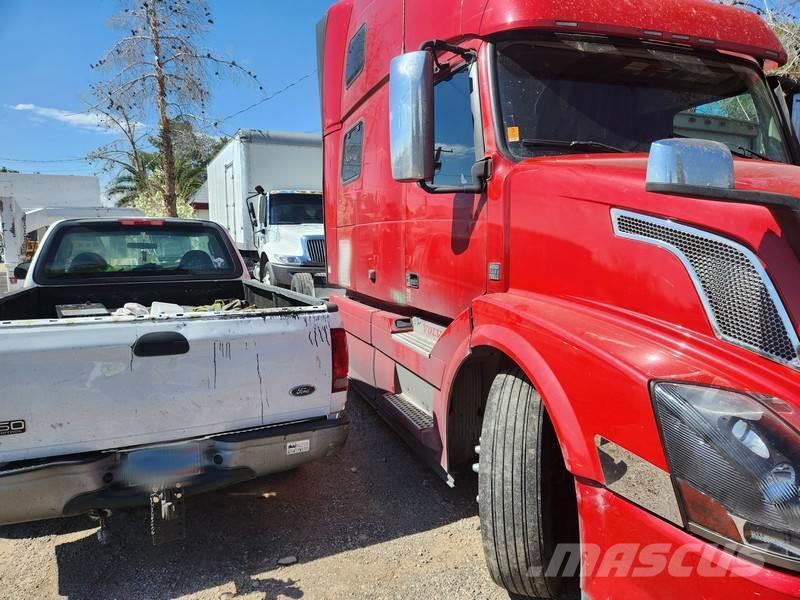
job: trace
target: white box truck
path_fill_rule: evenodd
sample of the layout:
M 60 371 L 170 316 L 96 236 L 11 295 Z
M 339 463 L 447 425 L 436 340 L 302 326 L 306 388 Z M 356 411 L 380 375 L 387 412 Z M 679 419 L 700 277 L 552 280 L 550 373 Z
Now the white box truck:
M 313 295 L 314 284 L 323 283 L 326 273 L 322 193 L 322 144 L 318 135 L 244 129 L 238 131 L 210 162 L 207 168 L 209 219 L 227 228 L 248 265 L 253 268 L 253 275 L 262 282 L 282 286 Z

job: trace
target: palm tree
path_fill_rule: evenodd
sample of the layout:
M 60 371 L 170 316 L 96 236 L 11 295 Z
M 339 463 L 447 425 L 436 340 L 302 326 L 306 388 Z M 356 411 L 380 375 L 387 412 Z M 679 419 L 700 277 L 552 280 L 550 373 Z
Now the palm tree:
M 118 161 L 120 171 L 111 181 L 106 191 L 110 198 L 115 198 L 118 206 L 132 206 L 138 196 L 151 190 L 151 180 L 160 160 L 159 154 L 152 152 L 145 152 L 139 151 L 136 156 L 131 156 L 129 161 Z

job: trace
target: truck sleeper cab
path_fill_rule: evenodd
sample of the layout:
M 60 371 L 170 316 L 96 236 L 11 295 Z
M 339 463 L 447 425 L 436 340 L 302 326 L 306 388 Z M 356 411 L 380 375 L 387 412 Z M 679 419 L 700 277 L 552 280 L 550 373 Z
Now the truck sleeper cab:
M 786 53 L 768 27 L 753 13 L 694 0 L 624 4 L 598 0 L 571 4 L 509 0 L 423 2 L 340 0 L 319 26 L 323 115 L 325 223 L 330 281 L 348 290 L 337 300 L 348 335 L 353 385 L 451 485 L 477 470 L 481 527 L 487 565 L 494 580 L 514 594 L 540 598 L 612 598 L 737 597 L 794 598 L 800 594 L 800 490 L 796 476 L 800 463 L 800 309 L 798 216 L 800 180 L 798 145 L 790 126 L 786 98 L 764 71 L 786 60 Z M 618 563 L 620 544 L 632 550 Z

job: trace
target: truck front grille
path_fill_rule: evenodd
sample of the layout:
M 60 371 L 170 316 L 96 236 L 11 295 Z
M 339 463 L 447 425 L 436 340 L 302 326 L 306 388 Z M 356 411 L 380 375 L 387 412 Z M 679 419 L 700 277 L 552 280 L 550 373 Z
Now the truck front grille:
M 673 253 L 683 262 L 693 281 L 717 336 L 724 340 L 746 348 L 794 368 L 800 368 L 799 341 L 788 314 L 769 277 L 756 256 L 746 247 L 726 238 L 698 229 L 670 221 L 621 210 L 612 209 L 612 218 L 615 232 L 618 236 L 638 240 L 659 246 Z
M 313 238 L 306 240 L 308 255 L 311 261 L 316 264 L 326 264 L 326 255 L 325 242 L 324 238 Z

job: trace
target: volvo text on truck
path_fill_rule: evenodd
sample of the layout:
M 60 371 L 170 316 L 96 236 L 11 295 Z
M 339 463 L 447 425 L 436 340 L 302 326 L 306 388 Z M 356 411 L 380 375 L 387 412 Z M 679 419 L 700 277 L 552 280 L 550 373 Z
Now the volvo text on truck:
M 184 498 L 274 472 L 283 471 L 330 454 L 344 443 L 349 425 L 346 414 L 347 357 L 345 337 L 335 305 L 253 281 L 227 232 L 215 223 L 188 220 L 127 218 L 65 220 L 51 226 L 27 270 L 24 289 L 0 299 L 0 378 L 4 382 L 0 402 L 0 524 L 89 513 L 100 520 L 102 534 L 111 510 L 134 505 L 151 506 L 150 530 L 157 542 L 182 534 Z
M 768 72 L 786 60 L 786 53 L 768 27 L 753 13 L 698 0 L 552 2 L 547 0 L 343 0 L 332 6 L 318 29 L 323 117 L 325 222 L 330 280 L 347 290 L 337 301 L 348 335 L 353 383 L 452 485 L 477 470 L 481 529 L 486 560 L 494 581 L 516 594 L 540 598 L 574 597 L 580 587 L 584 598 L 796 598 L 800 592 L 800 347 L 797 330 L 800 319 L 800 155 L 789 122 L 786 98 Z

